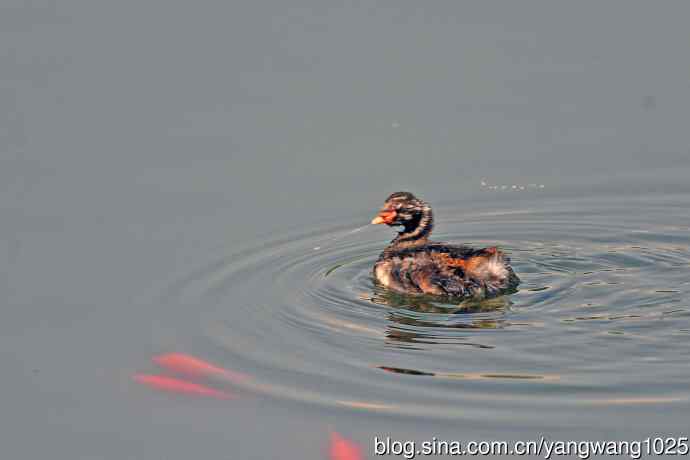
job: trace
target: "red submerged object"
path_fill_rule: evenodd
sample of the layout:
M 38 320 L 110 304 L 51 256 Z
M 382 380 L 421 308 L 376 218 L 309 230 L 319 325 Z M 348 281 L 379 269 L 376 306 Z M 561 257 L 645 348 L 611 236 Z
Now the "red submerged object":
M 214 377 L 218 377 L 229 382 L 239 384 L 249 381 L 251 377 L 245 374 L 234 372 L 212 364 L 194 356 L 182 353 L 167 353 L 152 357 L 153 362 L 162 367 L 171 371 L 195 377 L 203 377 L 207 378 Z
M 330 460 L 363 460 L 364 458 L 360 447 L 342 436 L 336 432 L 332 432 L 330 442 Z
M 503 252 L 494 247 L 475 249 L 471 247 L 428 241 L 433 228 L 433 214 L 429 205 L 408 192 L 395 192 L 387 198 L 383 207 L 371 223 L 402 227 L 402 229 L 383 252 L 375 264 L 373 272 L 377 282 L 394 291 L 411 294 L 426 294 L 455 297 L 480 299 L 489 298 L 514 291 L 520 281 L 509 264 L 510 260 Z
M 191 395 L 209 397 L 219 399 L 232 399 L 233 395 L 229 393 L 202 385 L 170 377 L 159 375 L 136 374 L 133 378 L 137 382 L 148 386 L 155 389 L 170 392 Z

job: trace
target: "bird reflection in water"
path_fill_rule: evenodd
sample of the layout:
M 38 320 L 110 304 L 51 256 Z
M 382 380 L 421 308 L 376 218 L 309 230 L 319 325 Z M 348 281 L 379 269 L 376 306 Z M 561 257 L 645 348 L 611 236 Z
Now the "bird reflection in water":
M 512 303 L 506 296 L 482 300 L 461 300 L 434 296 L 406 295 L 394 292 L 377 285 L 367 299 L 376 304 L 392 307 L 386 316 L 389 322 L 386 332 L 386 336 L 392 344 L 406 348 L 418 348 L 424 344 L 455 344 L 487 349 L 494 347 L 478 343 L 468 334 L 473 330 L 502 329 L 511 324 L 505 318 Z

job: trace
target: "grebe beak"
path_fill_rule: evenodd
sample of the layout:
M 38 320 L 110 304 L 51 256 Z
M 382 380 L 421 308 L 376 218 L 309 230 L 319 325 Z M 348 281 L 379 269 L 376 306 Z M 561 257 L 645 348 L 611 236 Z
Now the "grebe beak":
M 371 224 L 390 224 L 394 221 L 397 214 L 395 210 L 384 209 L 380 211 L 376 217 L 371 221 Z

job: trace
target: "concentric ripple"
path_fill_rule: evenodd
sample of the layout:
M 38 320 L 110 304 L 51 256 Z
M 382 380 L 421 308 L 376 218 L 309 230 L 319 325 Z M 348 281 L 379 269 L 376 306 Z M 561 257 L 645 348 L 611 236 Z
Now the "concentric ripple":
M 512 411 L 538 406 L 545 410 L 605 404 L 673 401 L 687 404 L 690 398 L 687 388 L 687 361 L 690 350 L 690 216 L 680 214 L 672 199 L 649 198 L 632 203 L 624 199 L 541 202 L 538 209 L 503 209 L 494 203 L 473 211 L 458 205 L 437 208 L 439 221 L 435 239 L 477 245 L 499 245 L 509 253 L 522 282 L 517 294 L 482 302 L 449 302 L 427 297 L 401 296 L 373 286 L 370 269 L 391 235 L 388 229 L 358 227 L 359 220 L 285 236 L 237 253 L 230 252 L 172 287 L 173 296 L 200 311 L 205 335 L 219 348 L 221 364 L 255 375 L 259 384 L 250 389 L 278 398 L 361 410 L 431 418 L 504 417 Z

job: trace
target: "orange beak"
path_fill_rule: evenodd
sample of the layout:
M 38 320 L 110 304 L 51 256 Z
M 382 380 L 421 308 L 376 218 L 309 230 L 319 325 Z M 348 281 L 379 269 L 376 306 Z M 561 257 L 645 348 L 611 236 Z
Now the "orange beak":
M 395 210 L 385 209 L 380 211 L 376 217 L 371 221 L 371 224 L 391 224 L 395 219 L 397 214 Z

